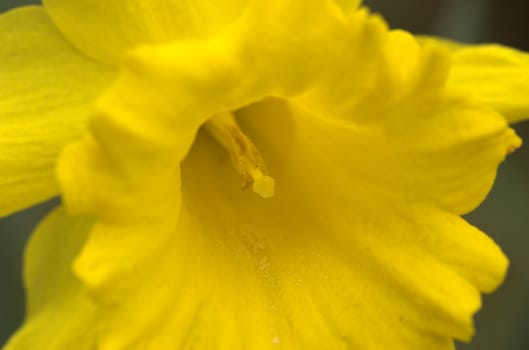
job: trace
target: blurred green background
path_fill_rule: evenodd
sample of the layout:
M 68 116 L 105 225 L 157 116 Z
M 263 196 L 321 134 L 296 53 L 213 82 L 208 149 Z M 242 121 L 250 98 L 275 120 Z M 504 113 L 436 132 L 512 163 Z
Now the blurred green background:
M 507 159 L 501 168 L 494 189 L 484 204 L 468 217 L 470 221 L 491 235 L 504 250 L 511 260 L 511 266 L 505 283 L 495 294 L 484 297 L 484 308 L 476 317 L 477 333 L 471 345 L 458 344 L 458 350 L 529 350 L 529 122 L 514 126 L 528 144 Z M 374 11 L 382 13 L 392 27 L 406 29 L 414 33 L 439 35 L 467 42 L 498 42 L 529 51 L 529 0 L 371 0 L 363 2 Z M 24 245 L 31 231 L 39 221 L 59 200 L 52 200 L 29 210 L 0 220 L 0 347 L 23 320 L 24 300 L 21 278 L 21 264 Z M 32 0 L 0 0 L 0 13 L 24 4 L 35 4 L 41 1 Z

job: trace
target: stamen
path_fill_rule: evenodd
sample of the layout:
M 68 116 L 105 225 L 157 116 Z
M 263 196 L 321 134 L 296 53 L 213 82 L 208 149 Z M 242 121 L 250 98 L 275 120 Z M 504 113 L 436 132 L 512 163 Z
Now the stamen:
M 254 192 L 264 198 L 269 198 L 274 196 L 274 191 L 275 183 L 273 178 L 268 176 L 264 160 L 262 156 L 256 147 L 240 128 L 237 122 L 231 113 L 222 113 L 211 118 L 205 125 L 207 130 L 219 144 L 223 146 L 229 153 L 234 167 L 243 178 L 245 188 L 251 185 Z

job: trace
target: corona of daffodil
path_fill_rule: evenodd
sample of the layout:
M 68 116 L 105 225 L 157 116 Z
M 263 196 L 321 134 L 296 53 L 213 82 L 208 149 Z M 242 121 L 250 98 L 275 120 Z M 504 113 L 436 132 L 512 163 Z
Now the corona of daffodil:
M 390 31 L 382 19 L 361 8 L 356 0 L 74 0 L 43 0 L 44 6 L 18 8 L 0 16 L 0 212 L 4 216 L 60 194 L 63 204 L 40 223 L 26 252 L 27 319 L 5 350 L 165 350 L 176 349 L 227 350 L 295 349 L 312 350 L 425 350 L 453 349 L 453 339 L 469 341 L 473 333 L 472 316 L 480 307 L 480 292 L 491 292 L 502 282 L 508 262 L 492 240 L 460 217 L 481 203 L 492 185 L 498 164 L 521 143 L 507 123 L 529 117 L 529 55 L 495 45 L 468 47 L 431 39 L 418 40 L 404 31 Z

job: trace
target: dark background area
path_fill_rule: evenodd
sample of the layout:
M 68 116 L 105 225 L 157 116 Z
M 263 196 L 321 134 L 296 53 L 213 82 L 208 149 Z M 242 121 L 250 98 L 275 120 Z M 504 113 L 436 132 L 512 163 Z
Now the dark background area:
M 484 297 L 484 308 L 476 317 L 476 335 L 471 345 L 458 344 L 458 350 L 529 350 L 529 122 L 514 126 L 527 144 L 510 156 L 500 169 L 495 187 L 487 200 L 467 218 L 493 237 L 504 250 L 511 260 L 511 266 L 505 283 L 496 293 Z M 497 42 L 529 51 L 529 0 L 372 0 L 363 2 L 373 10 L 382 14 L 393 28 L 402 28 L 418 34 L 434 34 L 470 43 L 487 42 Z M 31 231 L 42 217 L 56 204 L 56 200 L 0 220 L 0 346 L 23 320 L 24 297 L 21 279 L 21 264 L 24 245 Z M 0 13 L 21 4 L 38 3 L 40 1 L 0 0 Z

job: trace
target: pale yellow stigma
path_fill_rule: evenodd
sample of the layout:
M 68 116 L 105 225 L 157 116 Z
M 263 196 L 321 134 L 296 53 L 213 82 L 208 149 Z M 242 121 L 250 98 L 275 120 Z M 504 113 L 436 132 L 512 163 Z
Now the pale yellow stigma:
M 254 192 L 264 198 L 269 198 L 274 196 L 275 183 L 273 178 L 267 175 L 266 167 L 262 156 L 256 147 L 240 128 L 237 122 L 231 113 L 224 113 L 212 117 L 205 125 L 208 132 L 212 135 L 214 139 L 226 149 L 230 155 L 234 167 L 243 178 L 245 188 L 251 185 Z

